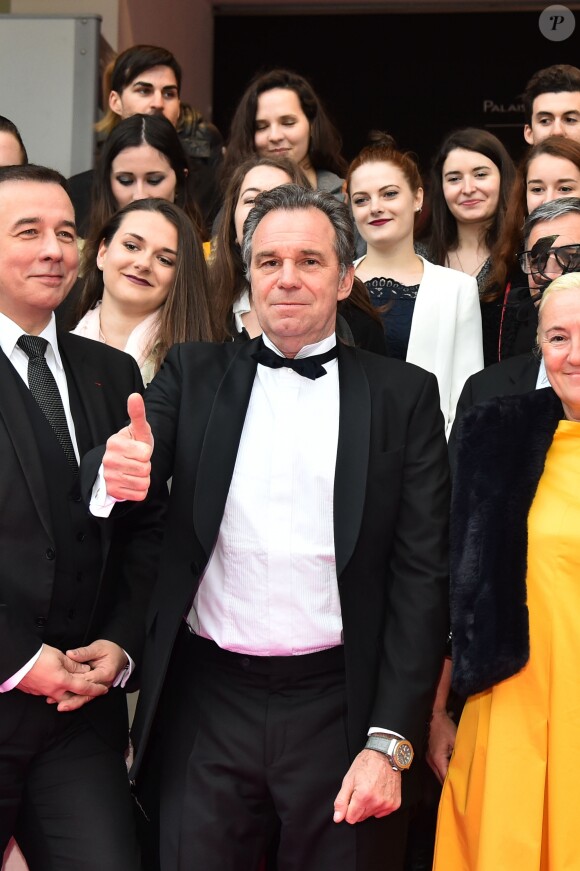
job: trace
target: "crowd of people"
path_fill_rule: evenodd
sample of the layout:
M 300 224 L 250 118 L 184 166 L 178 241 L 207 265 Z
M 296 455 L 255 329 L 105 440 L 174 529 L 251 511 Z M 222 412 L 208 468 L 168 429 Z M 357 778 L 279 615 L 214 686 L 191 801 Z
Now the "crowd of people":
M 310 82 L 294 71 L 277 69 L 255 76 L 238 102 L 227 138 L 180 99 L 181 69 L 171 51 L 139 44 L 121 52 L 105 73 L 106 106 L 95 168 L 66 181 L 57 171 L 31 163 L 16 125 L 0 115 L 0 438 L 3 565 L 0 586 L 0 853 L 14 836 L 32 871 L 191 871 L 337 871 L 562 871 L 580 866 L 571 801 L 580 769 L 576 621 L 580 508 L 580 69 L 561 64 L 536 72 L 523 89 L 527 151 L 517 167 L 501 141 L 487 130 L 465 127 L 448 132 L 433 158 L 428 179 L 386 131 L 369 131 L 368 143 L 349 164 L 341 152 L 341 138 Z M 131 735 L 133 756 L 129 774 L 126 688 L 141 691 Z

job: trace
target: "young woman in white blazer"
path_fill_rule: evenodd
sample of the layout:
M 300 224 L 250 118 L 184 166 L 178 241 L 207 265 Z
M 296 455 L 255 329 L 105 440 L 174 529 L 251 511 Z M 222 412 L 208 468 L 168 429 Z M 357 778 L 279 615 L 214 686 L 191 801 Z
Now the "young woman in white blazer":
M 385 134 L 373 134 L 373 143 L 364 148 L 351 164 L 347 177 L 347 191 L 358 231 L 367 244 L 367 254 L 355 262 L 357 276 L 366 284 L 373 304 L 381 311 L 389 354 L 420 366 L 436 375 L 447 434 L 451 428 L 459 395 L 467 377 L 483 368 L 482 329 L 477 283 L 474 278 L 456 270 L 434 265 L 416 253 L 413 239 L 415 219 L 422 209 L 423 199 L 422 181 L 416 164 L 412 157 L 397 150 L 393 138 Z

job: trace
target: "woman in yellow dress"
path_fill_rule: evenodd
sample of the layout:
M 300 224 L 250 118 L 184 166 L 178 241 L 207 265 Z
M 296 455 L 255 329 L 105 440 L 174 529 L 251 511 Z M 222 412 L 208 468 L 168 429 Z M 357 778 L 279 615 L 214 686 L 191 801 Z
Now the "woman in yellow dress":
M 468 696 L 441 800 L 433 871 L 578 871 L 580 864 L 577 801 L 580 759 L 580 273 L 572 273 L 556 279 L 544 292 L 539 311 L 538 341 L 551 387 L 474 406 L 465 417 L 458 442 L 452 525 L 452 575 L 453 683 L 458 692 Z

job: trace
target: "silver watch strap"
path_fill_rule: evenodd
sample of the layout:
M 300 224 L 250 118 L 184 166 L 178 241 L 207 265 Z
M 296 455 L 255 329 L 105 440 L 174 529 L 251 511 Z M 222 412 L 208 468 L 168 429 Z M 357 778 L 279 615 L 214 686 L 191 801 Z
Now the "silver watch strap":
M 401 740 L 392 736 L 378 733 L 375 733 L 367 738 L 365 748 L 375 750 L 386 756 L 393 770 L 397 771 L 401 770 L 394 763 L 392 752 L 398 740 Z

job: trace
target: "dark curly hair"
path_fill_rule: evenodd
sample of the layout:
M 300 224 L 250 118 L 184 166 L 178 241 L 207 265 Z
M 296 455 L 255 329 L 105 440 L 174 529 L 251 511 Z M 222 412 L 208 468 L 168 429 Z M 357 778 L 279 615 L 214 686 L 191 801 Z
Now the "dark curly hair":
M 580 69 L 569 64 L 556 64 L 538 71 L 534 73 L 528 82 L 521 96 L 524 108 L 525 123 L 531 126 L 533 110 L 533 102 L 539 96 L 545 93 L 572 92 L 580 92 Z

